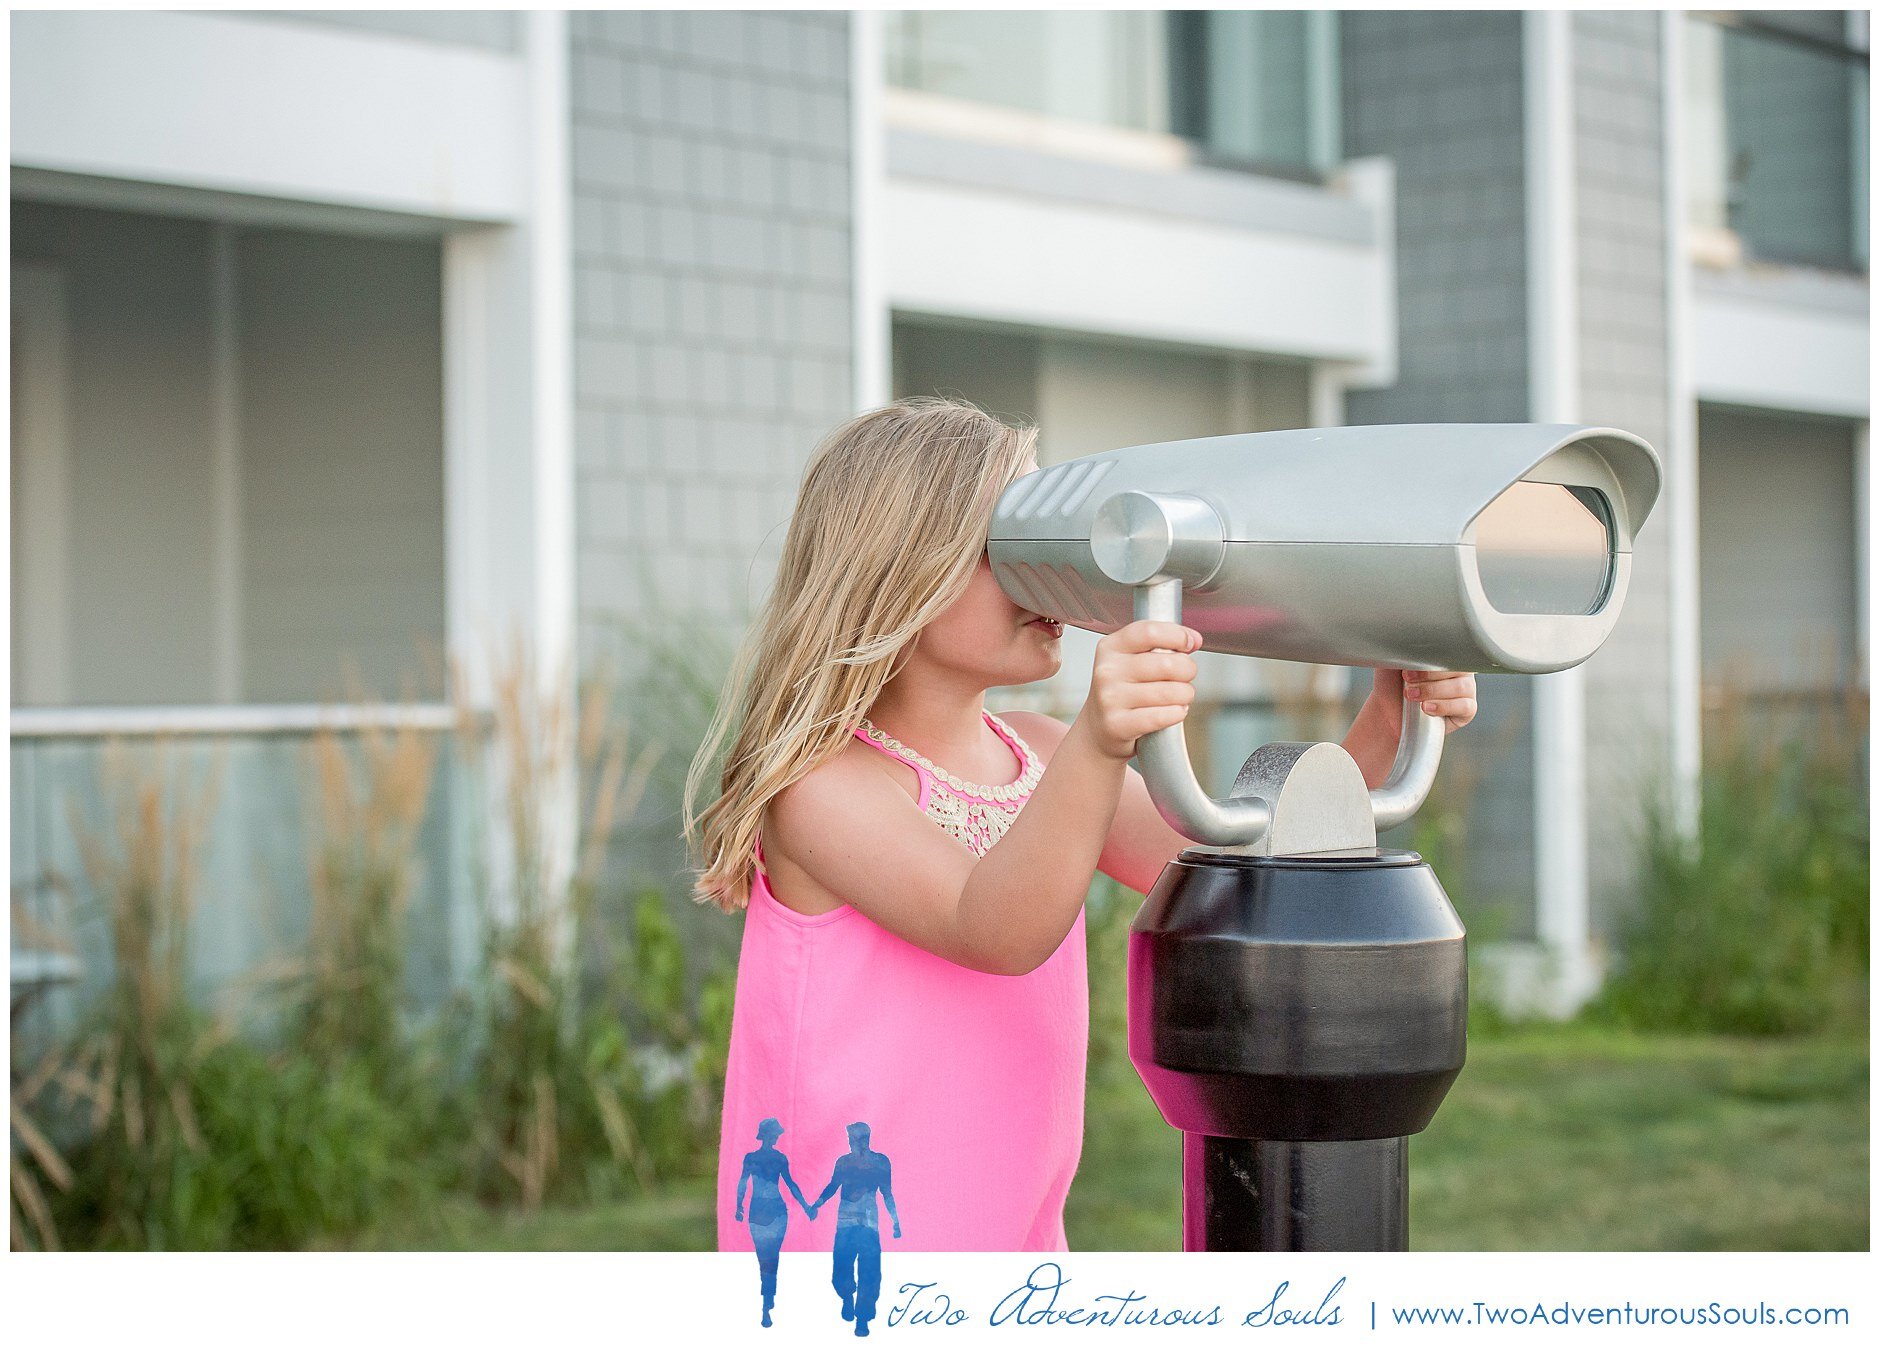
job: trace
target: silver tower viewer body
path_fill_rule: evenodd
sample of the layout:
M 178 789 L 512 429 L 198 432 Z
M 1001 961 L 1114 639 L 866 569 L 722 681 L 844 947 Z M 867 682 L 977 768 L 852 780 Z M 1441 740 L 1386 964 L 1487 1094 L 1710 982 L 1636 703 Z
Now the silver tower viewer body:
M 1109 632 L 1137 618 L 1170 618 L 1196 627 L 1207 651 L 1350 666 L 1532 673 L 1564 670 L 1588 658 L 1610 634 L 1626 595 L 1635 534 L 1660 492 L 1660 463 L 1648 444 L 1623 430 L 1576 425 L 1442 424 L 1282 430 L 1135 446 L 1061 463 L 1014 481 L 995 505 L 988 548 L 995 577 L 1012 600 L 1090 631 Z M 1178 725 L 1146 736 L 1139 745 L 1145 779 L 1166 819 L 1200 843 L 1254 846 L 1269 827 L 1272 809 L 1209 799 L 1198 790 Z M 1439 759 L 1442 724 L 1406 703 L 1398 773 L 1371 798 L 1376 827 L 1395 826 L 1422 804 Z

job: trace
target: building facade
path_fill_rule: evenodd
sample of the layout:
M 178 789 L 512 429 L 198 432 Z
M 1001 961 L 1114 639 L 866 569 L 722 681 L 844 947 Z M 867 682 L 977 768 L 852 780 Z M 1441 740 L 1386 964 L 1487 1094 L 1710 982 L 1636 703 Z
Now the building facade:
M 15 896 L 35 904 L 77 860 L 65 802 L 101 809 L 106 739 L 234 751 L 206 866 L 197 973 L 226 979 L 297 930 L 298 756 L 314 726 L 366 724 L 365 696 L 444 733 L 456 707 L 492 707 L 508 640 L 528 643 L 534 686 L 565 695 L 575 675 L 642 664 L 650 637 L 732 639 L 767 589 L 804 462 L 831 425 L 899 393 L 952 392 L 1039 427 L 1041 462 L 1152 440 L 1316 425 L 1521 421 L 1614 424 L 1649 440 L 1667 468 L 1617 632 L 1587 665 L 1553 677 L 1482 676 L 1482 717 L 1451 741 L 1426 835 L 1466 922 L 1492 931 L 1509 1000 L 1563 1012 L 1588 995 L 1632 889 L 1629 841 L 1646 784 L 1694 800 L 1707 702 L 1728 678 L 1775 704 L 1867 684 L 1868 50 L 1866 12 L 609 12 L 27 12 L 13 15 L 13 856 Z M 1208 656 L 1190 729 L 1203 779 L 1218 791 L 1262 741 L 1339 737 L 1371 680 L 1351 670 Z M 416 980 L 441 991 L 475 946 L 467 861 L 484 817 L 453 777 L 426 823 Z M 683 865 L 674 808 L 652 800 L 628 844 L 648 877 L 676 885 Z M 1072 632 L 1058 679 L 1002 699 L 1075 713 L 1095 642 Z M 576 779 L 563 775 L 552 803 L 571 839 Z

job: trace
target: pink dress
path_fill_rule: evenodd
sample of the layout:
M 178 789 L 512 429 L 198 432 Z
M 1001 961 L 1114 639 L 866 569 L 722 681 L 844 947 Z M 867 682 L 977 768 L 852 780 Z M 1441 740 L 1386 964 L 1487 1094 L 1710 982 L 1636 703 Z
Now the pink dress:
M 895 1240 L 884 1208 L 881 1218 L 883 1250 L 1066 1250 L 1063 1208 L 1081 1151 L 1088 1037 L 1088 1004 L 1084 910 L 1049 960 L 1022 977 L 982 973 L 944 960 L 877 925 L 849 904 L 816 916 L 800 913 L 776 899 L 762 866 L 761 837 L 737 973 L 717 1177 L 718 1248 L 751 1252 L 750 1232 L 734 1218 L 738 1178 L 762 1119 L 776 1117 L 785 1129 L 776 1146 L 812 1204 L 849 1148 L 846 1127 L 856 1121 L 870 1125 L 869 1149 L 887 1156 L 903 1235 Z M 983 787 L 956 780 L 900 745 L 886 746 L 858 727 L 855 735 L 911 766 L 920 780 L 920 808 L 981 856 L 998 829 L 985 810 L 1021 808 L 1030 786 Z M 840 1197 L 831 1197 L 812 1222 L 795 1210 L 784 1251 L 831 1250 Z M 989 713 L 984 716 L 1033 778 L 1043 765 L 1024 741 Z

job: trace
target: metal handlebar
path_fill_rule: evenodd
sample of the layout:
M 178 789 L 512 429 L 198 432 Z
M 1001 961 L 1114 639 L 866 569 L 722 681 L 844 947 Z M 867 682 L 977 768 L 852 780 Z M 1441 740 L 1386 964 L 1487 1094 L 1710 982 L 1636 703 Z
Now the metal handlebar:
M 1199 844 L 1233 847 L 1258 841 L 1269 828 L 1272 811 L 1266 800 L 1247 796 L 1216 801 L 1202 789 L 1193 771 L 1186 745 L 1182 722 L 1138 738 L 1137 749 L 1145 784 L 1158 811 L 1172 827 Z M 1428 797 L 1439 765 L 1446 725 L 1443 718 L 1425 713 L 1418 702 L 1404 699 L 1399 743 L 1391 771 L 1382 787 L 1369 791 L 1374 826 L 1380 831 L 1397 826 L 1411 817 Z M 1181 623 L 1182 578 L 1169 576 L 1133 587 L 1134 617 Z

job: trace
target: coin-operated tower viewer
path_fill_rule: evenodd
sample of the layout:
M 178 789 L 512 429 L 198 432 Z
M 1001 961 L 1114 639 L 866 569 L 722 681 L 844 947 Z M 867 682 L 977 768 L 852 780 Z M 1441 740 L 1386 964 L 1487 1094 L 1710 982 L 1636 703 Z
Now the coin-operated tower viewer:
M 1179 724 L 1140 739 L 1138 764 L 1162 817 L 1196 843 L 1167 866 L 1132 925 L 1129 949 L 1129 1053 L 1165 1119 L 1184 1132 L 1184 1246 L 1192 1250 L 1374 1250 L 1407 1248 L 1407 1138 L 1425 1128 L 1465 1062 L 1465 930 L 1431 868 L 1413 852 L 1379 846 L 1378 834 L 1411 818 L 1431 791 L 1445 724 L 1406 699 L 1396 760 L 1383 788 L 1368 789 L 1353 758 L 1335 743 L 1270 743 L 1249 755 L 1226 799 L 1213 799 L 1198 785 Z M 1272 431 L 1131 447 L 1060 463 L 1012 482 L 996 504 L 988 550 L 997 581 L 1022 607 L 1101 633 L 1147 617 L 1194 625 L 1209 651 L 1346 666 L 1539 674 L 1569 669 L 1592 655 L 1611 633 L 1626 595 L 1634 540 L 1661 488 L 1660 461 L 1647 442 L 1616 428 L 1571 425 L 1433 424 Z

